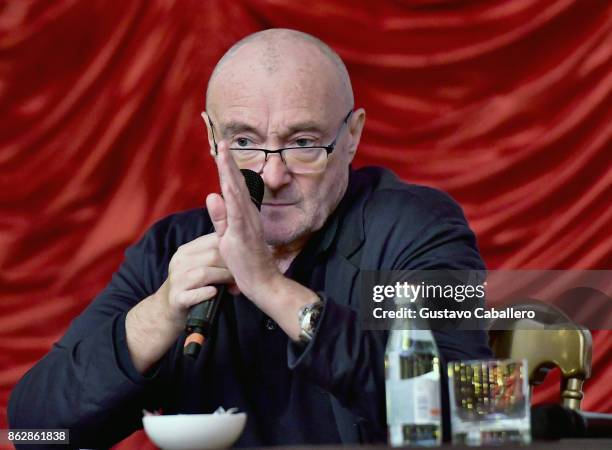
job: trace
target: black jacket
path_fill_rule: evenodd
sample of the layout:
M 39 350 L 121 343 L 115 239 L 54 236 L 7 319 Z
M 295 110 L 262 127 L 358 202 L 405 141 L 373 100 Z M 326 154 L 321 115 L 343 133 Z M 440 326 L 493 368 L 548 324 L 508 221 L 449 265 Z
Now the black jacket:
M 287 345 L 287 362 L 289 370 L 328 393 L 340 440 L 344 443 L 373 442 L 385 440 L 384 353 L 387 333 L 383 331 L 363 331 L 359 319 L 359 274 L 361 270 L 422 269 L 485 269 L 474 238 L 458 205 L 447 195 L 431 188 L 404 184 L 388 171 L 378 168 L 366 168 L 351 172 L 349 187 L 337 210 L 310 243 L 320 274 L 317 289 L 326 299 L 326 306 L 313 340 L 304 350 L 289 341 Z M 9 404 L 9 420 L 11 428 L 70 428 L 71 445 L 86 447 L 109 447 L 141 427 L 142 409 L 163 409 L 165 413 L 205 411 L 208 407 L 202 381 L 209 371 L 210 361 L 223 365 L 224 361 L 207 349 L 193 364 L 183 361 L 182 352 L 183 335 L 153 371 L 142 377 L 132 365 L 126 345 L 125 318 L 128 310 L 158 289 L 167 277 L 168 262 L 179 246 L 211 231 L 210 220 L 204 210 L 191 210 L 169 216 L 153 226 L 138 243 L 127 250 L 124 261 L 108 286 L 72 324 L 60 342 L 22 378 L 12 393 Z M 434 334 L 444 361 L 491 357 L 484 331 L 439 331 Z M 237 315 L 228 302 L 224 302 L 214 340 L 220 348 L 237 337 L 231 335 Z M 449 400 L 443 395 L 445 410 Z

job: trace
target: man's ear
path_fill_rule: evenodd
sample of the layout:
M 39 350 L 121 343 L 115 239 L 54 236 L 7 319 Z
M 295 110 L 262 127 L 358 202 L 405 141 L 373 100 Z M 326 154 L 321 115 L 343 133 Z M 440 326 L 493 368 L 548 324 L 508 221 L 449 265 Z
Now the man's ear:
M 355 111 L 351 115 L 347 124 L 349 133 L 350 140 L 348 149 L 349 161 L 352 161 L 356 153 L 358 146 L 360 142 L 361 136 L 365 122 L 366 114 L 364 108 L 360 108 Z
M 210 151 L 211 156 L 215 157 L 215 150 L 212 130 L 210 126 L 211 121 L 210 123 L 209 117 L 206 111 L 201 112 L 201 116 L 205 124 L 207 130 L 207 134 Z

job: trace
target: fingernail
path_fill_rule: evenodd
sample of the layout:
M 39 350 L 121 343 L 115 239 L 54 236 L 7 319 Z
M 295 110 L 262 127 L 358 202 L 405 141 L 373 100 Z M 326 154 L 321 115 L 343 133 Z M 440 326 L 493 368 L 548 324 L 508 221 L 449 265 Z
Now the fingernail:
M 207 296 L 211 296 L 212 297 L 216 292 L 216 288 L 211 286 L 207 287 L 206 287 L 205 291 Z

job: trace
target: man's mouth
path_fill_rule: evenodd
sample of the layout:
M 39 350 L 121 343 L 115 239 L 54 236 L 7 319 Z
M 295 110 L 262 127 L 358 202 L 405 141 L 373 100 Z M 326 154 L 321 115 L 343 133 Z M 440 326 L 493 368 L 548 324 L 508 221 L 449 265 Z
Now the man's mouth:
M 295 202 L 265 202 L 261 204 L 263 205 L 261 206 L 274 207 L 283 207 L 295 205 Z

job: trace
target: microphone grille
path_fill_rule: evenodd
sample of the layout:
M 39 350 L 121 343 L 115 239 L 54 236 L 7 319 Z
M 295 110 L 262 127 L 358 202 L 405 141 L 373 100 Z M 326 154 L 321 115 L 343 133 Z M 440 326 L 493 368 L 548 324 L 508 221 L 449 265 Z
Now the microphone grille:
M 247 169 L 241 169 L 247 188 L 248 188 L 251 199 L 258 209 L 261 209 L 261 203 L 263 199 L 264 193 L 264 183 L 262 178 L 259 174 L 254 171 Z

